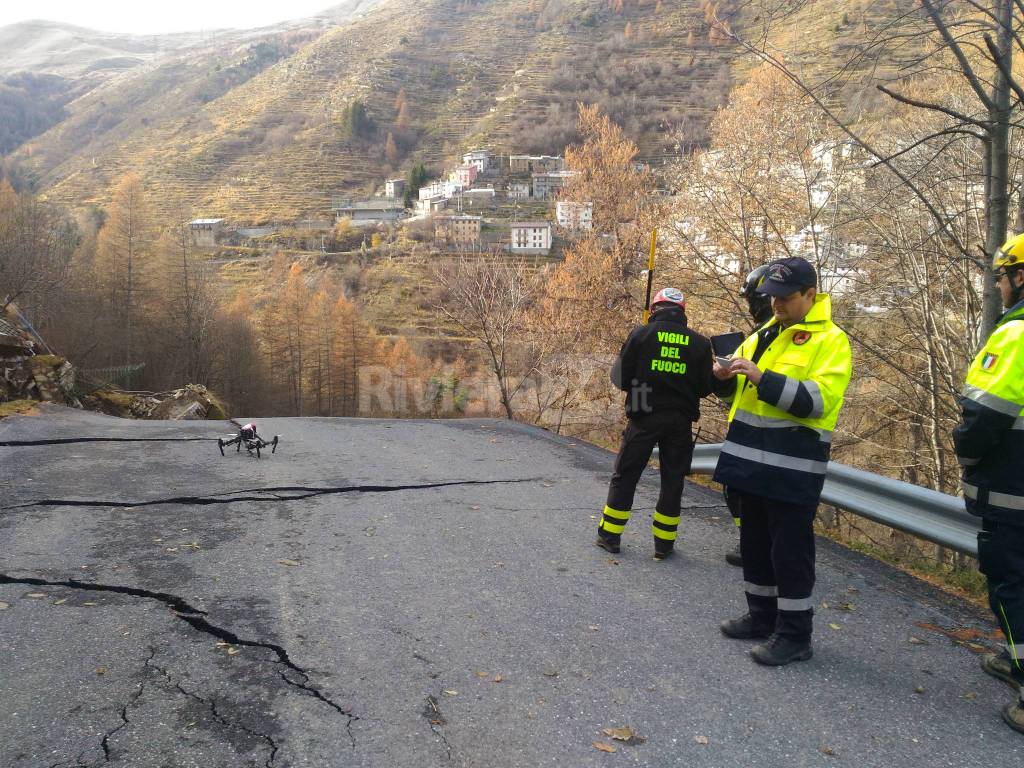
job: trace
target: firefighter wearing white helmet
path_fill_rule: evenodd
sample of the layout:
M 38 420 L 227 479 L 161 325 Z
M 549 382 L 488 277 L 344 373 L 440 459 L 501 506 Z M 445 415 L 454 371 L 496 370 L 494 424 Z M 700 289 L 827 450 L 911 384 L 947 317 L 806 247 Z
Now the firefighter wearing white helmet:
M 1010 239 L 995 255 L 993 265 L 1005 312 L 969 368 L 960 402 L 963 416 L 953 435 L 956 452 L 963 474 L 963 489 L 968 512 L 981 517 L 982 530 L 978 535 L 979 570 L 986 575 L 990 606 L 1008 642 L 1002 652 L 981 657 L 982 670 L 1010 684 L 1017 692 L 1016 700 L 1003 708 L 1003 718 L 1010 727 L 1024 734 L 1024 551 L 1024 418 L 1024 234 Z
M 656 444 L 659 448 L 661 488 L 652 523 L 655 559 L 663 560 L 673 553 L 680 521 L 684 477 L 690 470 L 693 448 L 692 424 L 699 419 L 699 400 L 709 394 L 712 354 L 709 340 L 690 328 L 686 317 L 684 295 L 676 288 L 665 288 L 658 292 L 651 303 L 651 315 L 646 325 L 635 328 L 624 343 L 611 373 L 612 382 L 627 394 L 625 405 L 627 424 L 615 463 L 606 503 L 599 526 L 597 545 L 612 553 L 620 552 L 621 536 L 631 515 L 636 487 Z

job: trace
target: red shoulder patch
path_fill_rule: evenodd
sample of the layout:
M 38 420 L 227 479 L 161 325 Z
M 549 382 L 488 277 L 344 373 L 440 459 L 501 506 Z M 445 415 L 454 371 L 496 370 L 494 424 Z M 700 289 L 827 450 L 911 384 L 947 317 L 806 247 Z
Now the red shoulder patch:
M 801 346 L 807 342 L 811 337 L 811 333 L 807 331 L 800 331 L 795 333 L 793 337 L 793 343 L 798 346 Z

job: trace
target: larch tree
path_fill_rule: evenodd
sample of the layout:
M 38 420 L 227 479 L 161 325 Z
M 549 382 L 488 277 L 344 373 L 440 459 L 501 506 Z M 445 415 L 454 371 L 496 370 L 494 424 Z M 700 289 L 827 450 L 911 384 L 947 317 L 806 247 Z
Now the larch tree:
M 115 190 L 104 224 L 98 236 L 97 253 L 95 261 L 97 282 L 104 287 L 110 312 L 123 323 L 123 337 L 122 352 L 125 365 L 134 363 L 137 311 L 145 278 L 151 266 L 154 241 L 154 222 L 140 178 L 132 173 L 122 178 Z

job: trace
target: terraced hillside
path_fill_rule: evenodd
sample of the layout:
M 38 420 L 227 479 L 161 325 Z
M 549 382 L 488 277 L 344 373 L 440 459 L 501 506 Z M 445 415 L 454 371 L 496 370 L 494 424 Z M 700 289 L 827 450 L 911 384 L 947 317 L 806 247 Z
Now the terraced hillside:
M 484 144 L 502 152 L 561 148 L 576 100 L 601 101 L 620 114 L 648 157 L 659 157 L 672 140 L 672 129 L 683 123 L 689 138 L 699 140 L 709 116 L 728 90 L 728 45 L 710 43 L 698 0 L 633 0 L 623 3 L 587 0 L 384 0 L 376 10 L 327 30 L 290 28 L 230 49 L 192 53 L 128 72 L 69 105 L 67 120 L 18 150 L 16 158 L 34 172 L 51 198 L 73 205 L 107 202 L 112 186 L 127 172 L 139 173 L 161 213 L 227 217 L 242 222 L 282 221 L 326 212 L 332 192 L 372 190 L 386 177 L 423 160 L 437 168 L 471 145 Z M 347 106 L 362 101 L 377 128 L 367 135 L 353 138 L 342 129 Z M 387 156 L 384 145 L 388 132 L 398 137 L 398 155 Z M 407 106 L 403 120 L 397 115 L 396 100 L 403 89 Z

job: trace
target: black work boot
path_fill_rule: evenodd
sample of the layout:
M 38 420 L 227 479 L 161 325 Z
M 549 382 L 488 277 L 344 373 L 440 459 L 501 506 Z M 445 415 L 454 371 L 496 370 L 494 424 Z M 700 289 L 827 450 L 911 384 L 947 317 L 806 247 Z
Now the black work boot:
M 654 559 L 659 561 L 667 559 L 673 555 L 674 551 L 674 542 L 665 540 L 655 537 L 655 542 Z
M 610 553 L 617 554 L 620 552 L 620 536 L 607 533 L 600 529 L 595 544 Z
M 1013 673 L 1013 663 L 1007 652 L 1004 650 L 999 653 L 992 653 L 981 655 L 980 664 L 983 670 L 988 674 L 1008 684 L 1017 689 L 1019 684 L 1014 678 Z
M 1021 698 L 1016 702 L 1006 705 L 1002 710 L 1002 716 L 1007 725 L 1020 733 L 1024 733 L 1024 693 Z
M 728 564 L 739 567 L 742 567 L 742 557 L 739 544 L 737 544 L 735 548 L 729 551 L 725 555 L 725 559 Z
M 740 617 L 724 621 L 720 625 L 721 632 L 732 639 L 762 639 L 770 637 L 774 633 L 775 621 L 774 617 L 762 616 L 756 616 L 748 613 Z
M 799 640 L 774 633 L 766 642 L 758 645 L 751 649 L 751 655 L 758 664 L 773 666 L 782 666 L 797 661 L 805 661 L 811 659 L 813 654 L 810 639 Z

